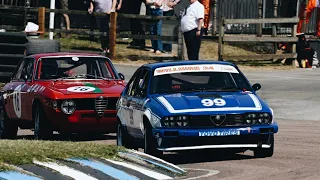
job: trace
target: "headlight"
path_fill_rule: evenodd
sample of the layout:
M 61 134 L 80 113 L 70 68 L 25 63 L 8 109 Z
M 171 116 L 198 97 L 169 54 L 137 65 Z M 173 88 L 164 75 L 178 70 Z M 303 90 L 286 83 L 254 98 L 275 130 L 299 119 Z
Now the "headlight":
M 272 119 L 271 115 L 267 113 L 250 113 L 245 116 L 245 122 L 248 124 L 269 124 L 271 123 L 271 119 Z
M 177 127 L 175 126 L 182 127 L 186 127 L 188 124 L 188 117 L 186 116 L 171 116 L 167 117 L 164 117 L 163 119 L 163 123 L 165 127 Z
M 73 113 L 76 109 L 76 105 L 74 101 L 72 100 L 66 100 L 62 102 L 61 106 L 61 110 L 66 114 L 68 114 L 68 115 Z

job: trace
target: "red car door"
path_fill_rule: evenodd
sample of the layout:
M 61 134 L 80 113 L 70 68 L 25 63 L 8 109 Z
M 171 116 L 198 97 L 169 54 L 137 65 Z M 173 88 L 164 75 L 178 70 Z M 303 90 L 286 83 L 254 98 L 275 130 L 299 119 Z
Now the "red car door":
M 27 59 L 23 59 L 14 73 L 13 77 L 10 83 L 5 87 L 6 89 L 4 90 L 8 93 L 7 110 L 8 116 L 13 119 L 28 119 L 30 113 L 31 113 L 28 107 L 31 106 L 30 102 L 27 97 L 27 92 L 31 85 L 32 81 L 31 82 L 34 61 L 33 58 L 25 58 Z
M 14 72 L 11 80 L 4 88 L 5 93 L 7 94 L 7 100 L 6 107 L 7 115 L 12 119 L 16 119 L 21 117 L 21 103 L 19 102 L 21 99 L 21 94 L 20 92 L 21 86 L 23 83 L 23 81 L 20 81 L 20 79 L 25 61 L 23 59 L 18 65 Z

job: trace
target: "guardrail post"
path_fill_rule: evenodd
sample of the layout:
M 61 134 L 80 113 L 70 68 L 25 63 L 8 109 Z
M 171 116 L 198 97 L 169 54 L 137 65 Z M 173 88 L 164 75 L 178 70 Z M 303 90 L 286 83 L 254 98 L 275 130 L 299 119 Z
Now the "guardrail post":
M 181 60 L 185 60 L 184 53 L 184 41 L 183 32 L 181 31 L 181 27 L 179 24 L 178 29 L 178 59 Z
M 112 60 L 114 60 L 116 55 L 116 51 L 115 53 L 116 47 L 115 49 L 116 45 L 117 27 L 116 29 L 117 25 L 117 12 L 111 12 L 110 17 L 110 21 L 109 38 L 110 53 L 109 58 Z
M 225 29 L 224 24 L 225 26 L 224 22 L 224 18 L 222 18 L 220 19 L 219 28 L 219 37 L 218 52 L 218 61 L 222 61 L 223 59 L 223 47 L 224 41 L 223 43 L 224 29 Z
M 216 36 L 217 32 L 217 0 L 213 0 L 213 8 L 212 6 L 213 10 L 213 16 L 212 25 L 212 29 L 211 33 L 212 31 L 212 36 Z
M 291 34 L 292 37 L 296 37 L 297 33 L 297 24 L 293 25 L 293 26 Z M 292 46 L 292 53 L 296 53 L 296 43 L 293 43 Z M 295 64 L 296 59 L 295 58 L 292 62 L 292 64 L 295 68 L 296 65 Z
M 278 0 L 274 0 L 273 3 L 274 1 L 273 5 L 274 3 L 274 18 L 277 18 L 278 16 L 278 12 L 277 14 L 278 8 Z M 273 23 L 275 24 L 272 24 L 272 37 L 276 37 L 277 35 L 277 24 Z M 278 49 L 278 43 L 274 43 L 274 53 L 276 53 Z
M 38 10 L 38 21 L 40 36 L 42 38 L 44 38 L 45 28 L 45 7 L 39 7 Z
M 262 19 L 263 14 L 262 13 L 262 7 L 263 9 L 262 2 L 263 4 L 262 0 L 258 0 L 258 18 L 261 19 Z M 256 29 L 257 27 L 257 36 L 260 37 L 262 36 L 262 24 L 257 24 Z

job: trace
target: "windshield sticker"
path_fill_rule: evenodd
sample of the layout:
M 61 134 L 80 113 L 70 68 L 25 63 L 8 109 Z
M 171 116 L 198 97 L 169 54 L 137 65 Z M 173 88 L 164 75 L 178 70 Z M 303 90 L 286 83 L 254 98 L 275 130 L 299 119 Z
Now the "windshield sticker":
M 217 99 L 205 99 L 201 100 L 202 105 L 208 107 L 215 106 L 213 105 L 218 106 L 224 106 L 226 105 L 226 101 L 225 100 L 220 98 L 215 98 Z
M 156 68 L 154 72 L 154 76 L 169 74 L 179 73 L 192 72 L 220 72 L 235 73 L 239 73 L 239 71 L 234 67 L 230 65 L 212 64 L 203 64 L 199 65 L 192 65 L 174 66 L 170 66 L 158 68 Z
M 75 87 L 70 87 L 66 90 L 72 92 L 81 92 L 79 93 L 84 92 L 91 92 L 95 90 L 95 88 L 94 87 L 84 86 L 73 86 Z

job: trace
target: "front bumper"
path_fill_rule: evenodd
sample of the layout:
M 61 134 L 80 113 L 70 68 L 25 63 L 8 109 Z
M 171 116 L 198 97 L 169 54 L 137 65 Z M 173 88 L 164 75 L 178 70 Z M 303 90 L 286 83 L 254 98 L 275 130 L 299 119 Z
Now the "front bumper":
M 48 118 L 53 126 L 54 126 L 54 129 L 60 132 L 85 133 L 93 132 L 102 133 L 115 133 L 117 129 L 117 125 L 116 112 L 115 110 L 106 110 L 103 116 L 98 116 L 96 112 L 93 110 L 79 110 L 70 115 L 67 115 L 60 111 L 51 111 Z
M 234 127 L 212 128 L 199 129 L 169 128 L 163 128 L 153 129 L 153 134 L 158 144 L 158 150 L 165 151 L 176 151 L 183 150 L 202 149 L 225 148 L 242 148 L 246 149 L 257 148 L 271 148 L 271 137 L 273 134 L 278 132 L 278 125 L 274 123 L 270 125 L 257 126 L 243 127 Z

